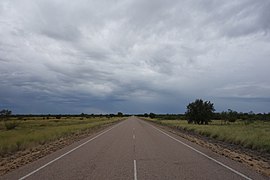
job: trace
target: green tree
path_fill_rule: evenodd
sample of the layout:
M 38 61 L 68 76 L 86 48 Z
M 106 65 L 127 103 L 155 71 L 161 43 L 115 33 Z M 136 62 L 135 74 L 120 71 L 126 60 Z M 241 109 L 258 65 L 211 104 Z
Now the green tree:
M 200 99 L 198 99 L 188 105 L 187 108 L 187 110 L 185 114 L 187 118 L 188 122 L 188 123 L 203 124 L 208 124 L 208 123 L 211 119 L 215 110 L 214 108 L 214 104 L 209 101 L 204 101 Z
M 13 112 L 7 109 L 4 109 L 0 111 L 0 114 L 1 120 L 6 121 L 8 120 L 12 113 Z
M 234 111 L 230 109 L 229 108 L 227 112 L 222 111 L 224 112 L 221 113 L 221 116 L 225 123 L 228 122 L 235 122 L 237 119 L 238 115 L 237 111 Z
M 81 113 L 80 116 L 81 117 L 85 117 L 87 115 L 85 113 Z
M 145 112 L 143 116 L 145 117 L 147 117 L 150 116 L 146 113 Z
M 118 117 L 122 117 L 123 115 L 123 113 L 122 112 L 118 112 L 117 115 Z
M 151 112 L 149 115 L 150 118 L 152 119 L 156 117 L 156 114 L 155 114 Z

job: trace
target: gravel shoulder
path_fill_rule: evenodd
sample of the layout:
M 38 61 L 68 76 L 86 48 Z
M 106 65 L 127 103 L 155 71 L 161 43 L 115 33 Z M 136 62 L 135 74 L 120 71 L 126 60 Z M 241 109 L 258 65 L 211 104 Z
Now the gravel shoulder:
M 170 127 L 152 122 L 147 121 L 147 122 L 166 130 L 177 135 L 197 144 L 203 147 L 210 149 L 214 152 L 218 154 L 222 155 L 231 159 L 239 162 L 252 169 L 253 169 L 262 174 L 270 177 L 270 154 L 257 151 L 245 148 L 242 146 L 228 143 L 211 138 L 189 131 L 179 128 Z
M 73 143 L 83 139 L 91 135 L 99 132 L 103 130 L 108 127 L 120 122 L 121 121 L 117 121 L 117 122 L 102 125 L 85 131 L 76 133 L 65 137 L 63 137 L 55 141 L 50 142 L 43 145 L 39 145 L 33 148 L 24 150 L 23 151 L 19 151 L 15 153 L 9 154 L 3 157 L 0 157 L 0 176 L 2 176 L 16 169 L 43 157 L 48 155 Z

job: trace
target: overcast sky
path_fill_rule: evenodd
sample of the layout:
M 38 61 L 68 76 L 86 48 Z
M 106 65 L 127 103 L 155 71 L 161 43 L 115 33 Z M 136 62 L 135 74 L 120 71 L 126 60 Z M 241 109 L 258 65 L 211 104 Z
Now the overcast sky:
M 16 113 L 113 113 L 120 111 L 127 113 L 142 113 L 146 112 L 165 113 L 181 113 L 185 112 L 187 104 L 199 98 L 213 102 L 217 111 L 230 109 L 246 112 L 270 112 L 270 0 L 240 0 L 236 1 L 218 0 L 182 0 L 176 1 L 154 0 L 100 0 L 96 1 L 82 0 L 71 1 L 61 0 L 0 0 L 0 109 L 7 108 Z

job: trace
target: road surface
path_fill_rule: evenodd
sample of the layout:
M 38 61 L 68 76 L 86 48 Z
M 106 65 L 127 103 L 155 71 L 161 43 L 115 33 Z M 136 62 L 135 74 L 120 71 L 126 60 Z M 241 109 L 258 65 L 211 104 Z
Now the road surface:
M 224 180 L 241 179 L 270 179 L 255 172 L 241 164 L 216 154 L 207 149 L 201 147 L 173 134 L 160 129 L 146 122 L 135 117 L 131 117 L 126 120 L 103 131 L 65 148 L 58 151 L 35 162 L 18 169 L 0 178 L 1 179 L 58 179 L 92 179 L 96 180 L 111 179 L 135 180 L 182 179 L 220 179 Z

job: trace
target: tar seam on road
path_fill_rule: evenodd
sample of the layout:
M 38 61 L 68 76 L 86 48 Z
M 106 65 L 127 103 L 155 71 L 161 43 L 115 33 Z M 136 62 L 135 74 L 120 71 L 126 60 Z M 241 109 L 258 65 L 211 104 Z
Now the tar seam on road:
M 210 160 L 211 160 L 220 165 L 223 167 L 224 167 L 238 175 L 248 180 L 252 180 L 251 178 L 245 175 L 230 167 L 215 159 L 198 150 L 187 144 L 173 137 L 159 129 L 155 127 L 154 126 L 147 123 L 149 125 L 160 132 L 174 140 L 180 143 L 194 151 L 202 155 Z
M 137 180 L 137 173 L 136 160 L 134 160 L 134 180 Z
M 26 179 L 28 177 L 34 174 L 44 168 L 56 161 L 71 153 L 76 150 L 90 142 L 106 133 L 123 123 L 123 122 L 119 124 L 118 124 L 107 130 L 90 139 L 76 147 L 65 153 L 49 162 L 33 171 L 26 175 L 18 179 L 21 180 Z

